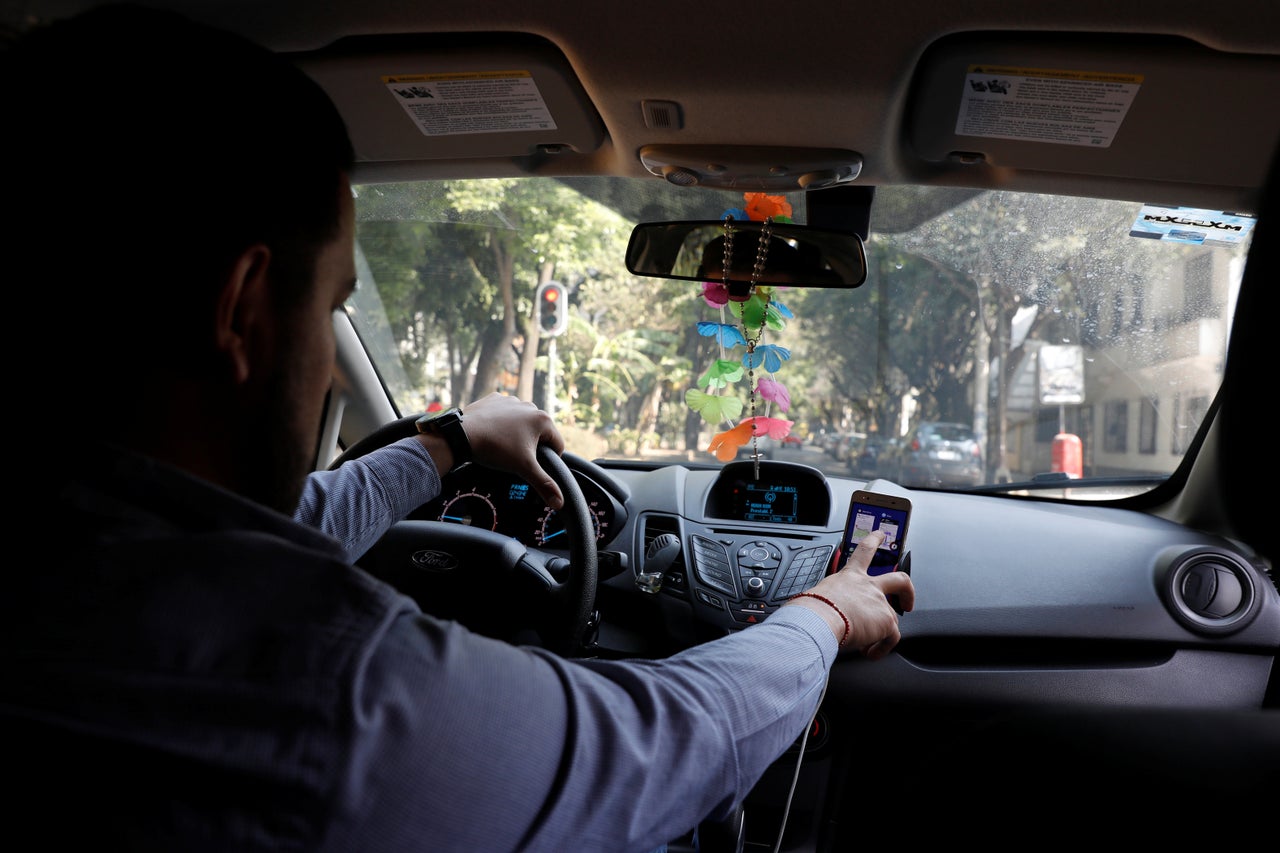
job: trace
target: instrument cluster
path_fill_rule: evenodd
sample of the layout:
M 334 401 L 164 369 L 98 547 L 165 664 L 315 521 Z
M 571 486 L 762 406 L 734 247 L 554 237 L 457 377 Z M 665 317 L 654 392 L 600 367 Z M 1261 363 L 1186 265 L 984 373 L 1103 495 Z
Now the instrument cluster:
M 564 523 L 559 513 L 549 508 L 535 490 L 520 477 L 473 464 L 452 473 L 444 480 L 441 494 L 409 515 L 413 519 L 459 524 L 490 530 L 511 537 L 530 547 L 568 550 Z M 580 471 L 574 470 L 573 474 L 584 494 L 599 548 L 605 545 L 618 533 L 617 519 L 625 512 L 618 503 L 604 488 Z

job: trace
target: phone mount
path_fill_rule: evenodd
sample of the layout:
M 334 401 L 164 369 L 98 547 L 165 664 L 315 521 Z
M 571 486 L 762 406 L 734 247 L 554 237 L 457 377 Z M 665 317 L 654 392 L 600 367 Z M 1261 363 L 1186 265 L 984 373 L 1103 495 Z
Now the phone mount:
M 911 561 L 911 551 L 906 551 L 901 556 L 895 569 L 895 571 L 910 575 Z M 900 605 L 897 595 L 890 594 L 886 596 L 894 610 L 900 617 L 904 612 Z

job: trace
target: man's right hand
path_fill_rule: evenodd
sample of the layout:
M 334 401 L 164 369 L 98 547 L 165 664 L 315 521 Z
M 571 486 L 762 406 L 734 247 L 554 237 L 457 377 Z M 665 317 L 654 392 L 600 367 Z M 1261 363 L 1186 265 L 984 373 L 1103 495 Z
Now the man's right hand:
M 558 454 L 564 452 L 564 440 L 549 414 L 527 401 L 494 392 L 478 400 L 463 406 L 463 427 L 472 451 L 473 461 L 488 467 L 516 475 L 527 481 L 552 509 L 560 509 L 565 501 L 560 489 L 537 461 L 536 452 L 539 444 L 545 444 Z M 428 450 L 435 458 L 439 445 L 428 443 Z M 443 472 L 448 468 L 438 465 Z M 426 442 L 431 439 L 421 437 Z
M 824 578 L 808 592 L 829 600 L 831 604 L 809 596 L 794 598 L 785 606 L 803 606 L 819 614 L 830 625 L 838 641 L 845 633 L 845 623 L 832 605 L 849 620 L 849 633 L 841 648 L 859 650 L 866 658 L 874 660 L 883 658 L 895 647 L 900 639 L 898 616 L 886 596 L 895 595 L 904 613 L 913 609 L 915 596 L 913 582 L 907 573 L 893 572 L 872 576 L 867 574 L 867 569 L 885 534 L 874 531 L 863 538 L 841 570 Z

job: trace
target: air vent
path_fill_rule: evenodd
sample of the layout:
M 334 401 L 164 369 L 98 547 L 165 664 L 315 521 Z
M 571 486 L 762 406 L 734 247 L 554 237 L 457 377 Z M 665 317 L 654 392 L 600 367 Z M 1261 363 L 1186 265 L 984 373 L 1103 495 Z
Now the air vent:
M 1247 565 L 1229 552 L 1207 547 L 1177 554 L 1165 572 L 1162 592 L 1174 616 L 1188 628 L 1198 633 L 1214 636 L 1229 634 L 1243 629 L 1256 616 L 1259 601 L 1252 571 Z

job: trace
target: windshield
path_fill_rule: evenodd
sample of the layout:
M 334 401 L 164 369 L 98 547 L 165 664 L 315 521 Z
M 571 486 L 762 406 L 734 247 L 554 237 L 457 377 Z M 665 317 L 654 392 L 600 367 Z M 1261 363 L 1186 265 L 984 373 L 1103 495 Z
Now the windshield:
M 866 243 L 867 281 L 856 289 L 765 287 L 745 303 L 725 298 L 723 285 L 632 276 L 623 265 L 631 229 L 639 221 L 774 218 L 805 223 L 804 195 L 766 196 L 667 185 L 655 180 L 524 178 L 357 186 L 359 289 L 347 307 L 403 414 L 463 403 L 495 390 L 531 400 L 554 415 L 570 450 L 590 459 L 711 465 L 758 456 L 810 464 L 832 475 L 890 479 L 908 487 L 955 489 L 1039 481 L 1072 498 L 1110 498 L 1151 489 L 1178 466 L 1221 383 L 1229 325 L 1251 231 L 1248 218 L 1124 201 L 924 187 L 877 188 Z

